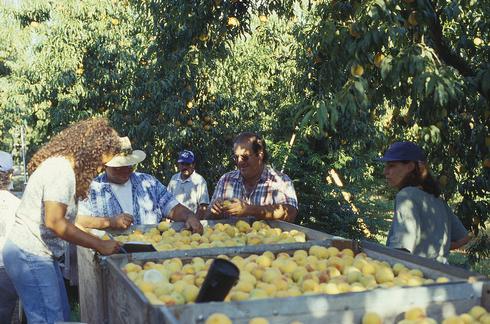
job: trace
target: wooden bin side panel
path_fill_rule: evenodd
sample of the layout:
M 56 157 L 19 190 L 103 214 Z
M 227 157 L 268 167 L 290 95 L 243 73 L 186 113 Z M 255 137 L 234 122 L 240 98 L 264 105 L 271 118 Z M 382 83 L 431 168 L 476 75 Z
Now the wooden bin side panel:
M 108 324 L 125 324 L 146 323 L 150 322 L 149 314 L 151 305 L 146 300 L 140 291 L 134 287 L 131 287 L 131 283 L 119 269 L 109 269 L 107 277 L 107 285 L 108 289 L 107 293 L 108 297 Z
M 266 317 L 270 323 L 290 323 L 295 320 L 310 324 L 331 323 L 340 323 L 345 324 L 360 323 L 362 316 L 369 311 L 375 312 L 384 318 L 384 323 L 396 323 L 403 318 L 403 312 L 413 307 L 422 307 L 426 309 L 429 316 L 438 320 L 453 315 L 468 311 L 472 307 L 481 303 L 481 283 L 470 284 L 466 283 L 457 283 L 450 285 L 437 285 L 433 287 L 424 287 L 380 289 L 358 293 L 350 293 L 335 295 L 319 295 L 288 298 L 222 303 L 214 303 L 192 304 L 173 307 L 169 307 L 181 324 L 204 323 L 207 317 L 216 312 L 225 313 L 232 319 L 234 324 L 246 324 L 253 317 Z
M 193 304 L 166 308 L 171 310 L 181 323 L 199 323 L 213 312 L 235 309 L 237 323 L 246 323 L 246 319 L 258 316 L 269 316 L 272 323 L 289 323 L 293 316 L 302 322 L 315 323 L 324 323 L 326 318 L 343 323 L 349 323 L 360 318 L 365 311 L 376 310 L 389 318 L 395 316 L 387 311 L 393 312 L 403 310 L 416 306 L 428 307 L 436 316 L 438 311 L 445 310 L 445 315 L 467 311 L 470 307 L 481 303 L 482 283 L 469 284 L 460 277 L 456 277 L 457 282 L 419 287 L 413 287 L 385 289 L 377 289 L 368 292 L 333 295 L 306 296 L 293 298 L 279 299 L 268 299 L 267 302 L 261 301 L 250 301 L 238 303 L 223 303 Z M 275 252 L 291 252 L 298 249 L 307 249 L 314 244 L 329 246 L 330 240 L 325 241 L 278 245 L 264 245 L 223 248 L 203 249 L 117 255 L 108 258 L 108 271 L 112 277 L 118 278 L 107 282 L 110 288 L 109 303 L 115 300 L 119 300 L 116 306 L 109 305 L 110 312 L 124 312 L 124 309 L 130 307 L 131 302 L 137 306 L 126 312 L 125 317 L 131 316 L 129 322 L 119 317 L 110 323 L 136 323 L 143 319 L 150 323 L 156 321 L 154 315 L 155 309 L 162 308 L 151 305 L 137 288 L 120 269 L 128 262 L 142 263 L 156 260 L 160 261 L 174 257 L 189 259 L 196 256 L 205 258 L 214 257 L 219 254 L 234 255 L 247 255 L 271 250 Z M 400 261 L 392 256 L 384 256 L 377 251 L 365 250 L 366 254 L 374 258 L 382 257 L 392 264 Z M 440 271 L 431 271 L 432 263 L 428 262 L 425 268 L 418 267 L 427 275 L 439 276 L 445 273 Z M 320 305 L 319 309 L 328 309 L 327 313 L 316 312 L 311 309 L 312 305 Z M 373 301 L 382 301 L 381 305 L 373 305 Z M 406 259 L 401 263 L 410 264 Z M 399 307 L 407 304 L 405 309 Z M 111 294 L 118 294 L 116 298 Z M 116 308 L 122 307 L 123 311 Z
M 266 221 L 267 224 L 273 228 L 279 228 L 284 231 L 288 231 L 295 230 L 300 231 L 306 234 L 307 240 L 323 240 L 332 238 L 335 236 L 319 231 L 315 230 L 292 223 L 287 222 L 283 221 Z M 249 217 L 247 217 L 242 219 L 238 218 L 223 219 L 215 220 L 202 220 L 201 223 L 204 226 L 213 226 L 219 223 L 228 224 L 235 224 L 239 220 L 243 220 L 251 223 L 256 219 Z M 151 229 L 156 227 L 156 225 L 135 225 L 126 230 L 110 230 L 109 232 L 114 235 L 126 235 L 131 234 L 135 230 L 140 230 L 146 232 Z M 172 222 L 171 226 L 174 230 L 179 231 L 184 228 L 184 222 Z
M 296 224 L 283 221 L 267 221 L 268 225 L 274 228 L 279 228 L 284 231 L 288 231 L 295 230 L 300 231 L 306 234 L 307 241 L 332 239 L 335 236 L 319 231 L 315 230 Z
M 417 256 L 401 251 L 383 246 L 382 245 L 370 242 L 362 242 L 362 245 L 368 255 L 381 261 L 396 262 L 402 263 L 411 268 L 416 268 L 420 269 L 431 278 L 436 278 L 439 276 L 444 276 L 452 280 L 465 279 L 472 277 L 485 280 L 486 278 L 480 274 L 458 267 L 438 262 L 434 260 Z
M 268 299 L 267 302 L 261 301 L 250 301 L 238 303 L 220 303 L 194 304 L 168 308 L 174 313 L 181 323 L 198 323 L 214 312 L 228 310 L 238 312 L 235 316 L 238 324 L 243 319 L 244 323 L 252 317 L 262 316 L 269 317 L 273 322 L 282 323 L 290 323 L 283 321 L 294 317 L 304 322 L 320 323 L 325 321 L 325 316 L 340 323 L 350 323 L 351 320 L 360 318 L 365 311 L 376 310 L 388 317 L 395 317 L 387 311 L 395 312 L 401 310 L 400 305 L 407 305 L 407 309 L 414 306 L 433 307 L 432 313 L 436 314 L 438 309 L 453 310 L 453 313 L 464 311 L 473 306 L 481 303 L 482 287 L 482 282 L 470 284 L 458 277 L 456 282 L 419 287 L 398 287 L 390 289 L 376 289 L 368 292 L 337 295 L 306 296 L 294 298 L 278 299 Z M 120 290 L 125 290 L 129 293 L 139 291 L 120 269 L 128 262 L 142 263 L 148 261 L 162 260 L 177 257 L 184 259 L 190 259 L 196 255 L 205 258 L 215 256 L 219 254 L 236 255 L 247 255 L 271 249 L 275 252 L 291 252 L 297 249 L 305 249 L 314 244 L 330 244 L 326 241 L 321 242 L 299 243 L 291 245 L 252 246 L 244 247 L 207 249 L 188 251 L 175 251 L 155 253 L 141 253 L 128 256 L 120 255 L 109 257 L 109 270 L 113 275 L 117 273 L 122 281 L 116 286 Z M 326 308 L 330 312 L 324 313 L 312 310 L 311 305 L 324 305 L 320 309 Z M 423 267 L 425 274 L 438 276 L 444 273 L 436 272 L 429 272 Z M 373 257 L 379 255 L 366 249 L 365 253 Z M 151 311 L 155 307 L 147 303 L 146 298 L 141 297 Z M 388 256 L 387 259 L 393 263 L 398 260 Z
M 102 324 L 106 323 L 107 317 L 107 305 L 106 294 L 104 290 L 106 286 L 103 273 L 104 269 L 96 257 L 93 251 L 87 248 L 78 246 L 77 249 L 79 281 L 79 289 L 80 311 L 81 321 L 84 322 L 94 324 Z

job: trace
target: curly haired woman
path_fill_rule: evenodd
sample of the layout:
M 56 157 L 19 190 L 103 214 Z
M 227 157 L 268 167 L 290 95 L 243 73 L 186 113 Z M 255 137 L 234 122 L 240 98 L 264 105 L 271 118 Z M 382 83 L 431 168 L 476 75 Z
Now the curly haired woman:
M 104 255 L 108 255 L 118 251 L 120 245 L 115 241 L 105 241 L 84 232 L 72 225 L 77 213 L 77 200 L 86 196 L 91 181 L 100 171 L 104 164 L 119 152 L 120 143 L 118 134 L 105 119 L 92 119 L 73 124 L 55 136 L 35 154 L 28 165 L 30 176 L 19 207 L 16 212 L 15 223 L 8 236 L 3 252 L 6 270 L 23 304 L 29 323 L 50 323 L 69 320 L 69 306 L 66 292 L 58 261 L 64 252 L 65 241 L 93 249 Z
M 430 174 L 425 153 L 419 146 L 411 142 L 394 142 L 386 151 L 384 155 L 380 160 L 385 162 L 384 174 L 389 185 L 398 190 L 395 200 L 394 218 L 388 235 L 387 246 L 398 249 L 405 250 L 416 255 L 434 259 L 440 262 L 447 263 L 447 257 L 450 250 L 459 248 L 466 244 L 469 240 L 468 232 L 444 200 L 439 197 L 440 191 L 437 183 Z

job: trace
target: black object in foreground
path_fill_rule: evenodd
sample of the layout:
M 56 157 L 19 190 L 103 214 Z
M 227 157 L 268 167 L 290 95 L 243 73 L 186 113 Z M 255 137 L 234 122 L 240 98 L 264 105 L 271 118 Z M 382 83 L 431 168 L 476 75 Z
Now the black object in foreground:
M 220 259 L 218 258 L 213 261 L 209 269 L 198 295 L 196 299 L 196 303 L 215 301 L 223 301 L 230 290 L 236 283 L 239 278 L 239 268 L 231 262 L 224 259 Z
M 153 245 L 148 243 L 132 242 L 127 242 L 123 244 L 121 248 L 121 252 L 126 253 L 149 252 L 155 252 L 156 250 Z

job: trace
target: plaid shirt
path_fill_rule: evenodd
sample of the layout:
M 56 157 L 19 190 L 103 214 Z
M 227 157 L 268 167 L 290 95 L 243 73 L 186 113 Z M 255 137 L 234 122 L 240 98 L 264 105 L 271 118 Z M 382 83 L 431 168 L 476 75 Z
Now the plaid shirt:
M 165 186 L 154 177 L 148 174 L 133 172 L 130 177 L 132 186 L 133 206 L 133 220 L 134 224 L 156 224 L 169 214 L 172 209 L 179 203 Z M 79 209 L 78 214 L 83 215 L 103 217 L 113 217 L 123 212 L 121 206 L 112 190 L 110 183 L 108 182 L 106 172 L 94 179 L 90 186 L 89 194 L 87 199 L 79 202 Z
M 243 200 L 249 204 L 262 206 L 266 205 L 281 204 L 289 204 L 298 210 L 298 204 L 296 195 L 292 181 L 287 175 L 277 172 L 269 166 L 265 166 L 257 185 L 253 191 L 247 197 L 241 174 L 239 170 L 232 171 L 227 173 L 221 177 L 216 187 L 212 199 L 211 206 L 215 200 L 220 199 L 226 200 L 236 198 Z

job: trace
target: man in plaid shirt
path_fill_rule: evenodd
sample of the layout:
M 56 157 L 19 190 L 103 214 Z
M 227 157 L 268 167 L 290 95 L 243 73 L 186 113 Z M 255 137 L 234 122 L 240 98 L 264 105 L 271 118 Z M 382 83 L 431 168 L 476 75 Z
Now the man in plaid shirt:
M 298 212 L 298 204 L 296 194 L 291 180 L 288 176 L 277 171 L 267 164 L 267 154 L 265 141 L 259 135 L 249 132 L 243 132 L 234 139 L 233 157 L 238 170 L 229 172 L 222 176 L 217 185 L 210 203 L 209 216 L 213 218 L 249 216 L 253 216 L 260 219 L 283 220 L 293 222 Z

